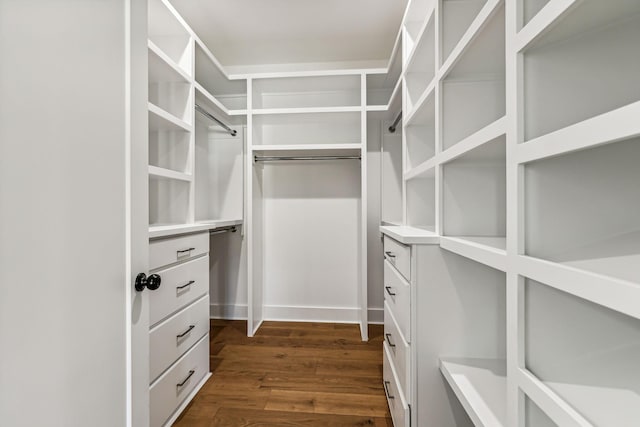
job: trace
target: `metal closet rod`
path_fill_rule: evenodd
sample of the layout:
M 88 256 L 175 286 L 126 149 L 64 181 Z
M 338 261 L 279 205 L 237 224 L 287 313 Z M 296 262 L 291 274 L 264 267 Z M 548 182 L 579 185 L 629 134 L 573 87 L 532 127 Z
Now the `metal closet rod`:
M 323 156 L 317 155 L 319 156 L 254 156 L 254 162 L 282 161 L 306 161 L 311 160 L 315 161 L 334 160 L 360 160 L 362 156 Z
M 226 226 L 228 227 L 215 228 L 217 229 L 210 230 L 210 234 L 215 234 L 222 233 L 230 231 L 232 232 L 236 232 L 237 231 L 237 227 L 235 226 Z
M 396 130 L 398 124 L 402 118 L 402 111 L 400 111 L 397 116 L 392 125 L 388 128 L 389 132 L 394 133 Z
M 237 131 L 231 128 L 223 122 L 215 117 L 198 104 L 195 104 L 195 110 L 203 115 L 219 124 L 221 127 L 228 131 L 231 135 L 235 137 L 237 133 Z

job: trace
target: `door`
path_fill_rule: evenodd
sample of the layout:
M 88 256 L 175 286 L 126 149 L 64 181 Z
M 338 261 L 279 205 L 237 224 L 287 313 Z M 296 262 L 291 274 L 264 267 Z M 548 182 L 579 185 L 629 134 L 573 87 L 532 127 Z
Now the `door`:
M 145 426 L 149 419 L 146 390 L 148 386 L 146 294 L 133 291 L 132 278 L 147 267 L 146 89 L 146 2 L 127 0 L 0 0 L 0 421 L 6 426 Z

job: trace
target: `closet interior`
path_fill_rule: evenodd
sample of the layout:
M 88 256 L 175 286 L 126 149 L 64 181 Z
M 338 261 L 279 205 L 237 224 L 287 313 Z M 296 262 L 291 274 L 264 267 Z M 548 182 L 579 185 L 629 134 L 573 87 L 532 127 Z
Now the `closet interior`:
M 149 0 L 148 41 L 149 91 L 149 229 L 151 269 L 178 293 L 151 303 L 150 346 L 167 331 L 185 331 L 188 343 L 150 358 L 152 425 L 170 425 L 208 377 L 208 318 L 247 319 L 247 334 L 253 337 L 264 320 L 358 323 L 363 341 L 368 339 L 368 323 L 384 323 L 385 339 L 382 367 L 389 406 L 395 427 L 452 426 L 636 426 L 640 417 L 640 304 L 640 192 L 640 126 L 640 54 L 640 3 L 634 0 L 409 0 L 386 67 L 229 73 L 168 0 Z M 184 392 L 162 387 L 185 380 Z

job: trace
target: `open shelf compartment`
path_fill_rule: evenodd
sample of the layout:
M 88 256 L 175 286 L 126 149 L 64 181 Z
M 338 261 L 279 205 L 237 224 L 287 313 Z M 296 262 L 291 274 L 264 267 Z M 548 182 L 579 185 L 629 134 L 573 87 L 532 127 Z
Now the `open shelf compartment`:
M 551 0 L 519 0 L 522 13 L 522 21 L 518 27 L 519 30 L 531 21 Z
M 478 32 L 442 81 L 442 107 L 443 115 L 442 148 L 447 149 L 474 133 L 504 116 L 506 112 L 505 73 L 505 22 L 504 5 L 501 5 Z M 472 3 L 468 1 L 459 1 L 458 3 Z M 443 3 L 453 3 L 451 0 Z
M 176 17 L 173 11 L 169 9 L 163 0 L 149 0 L 148 5 L 148 36 L 150 41 L 161 51 L 166 55 L 188 76 L 192 75 L 193 45 L 191 36 L 189 32 Z
M 184 224 L 189 222 L 189 214 L 190 182 L 151 176 L 149 178 L 149 227 L 157 226 L 179 224 Z
M 487 2 L 487 0 L 442 0 L 440 17 L 441 21 L 441 64 L 445 62 L 480 11 Z
M 208 49 L 196 42 L 195 49 L 195 80 L 201 88 L 206 91 L 218 101 L 228 110 L 246 110 L 247 106 L 247 85 L 246 80 L 229 80 L 221 69 L 219 64 Z
M 150 130 L 149 135 L 149 165 L 184 173 L 190 173 L 190 133 L 185 131 L 165 130 Z
M 525 164 L 525 250 L 527 255 L 613 278 L 640 284 L 640 191 L 638 185 L 640 181 L 640 169 L 636 161 L 640 158 L 640 137 L 626 140 L 536 161 Z
M 633 0 L 613 0 L 604 2 L 597 0 L 581 1 L 554 25 L 547 29 L 523 51 L 524 115 L 524 140 L 526 141 L 589 119 L 640 100 L 640 55 L 637 48 L 640 37 L 640 2 Z
M 529 397 L 525 395 L 524 398 L 525 401 L 524 406 L 524 412 L 525 422 L 524 427 L 558 427 L 558 425 L 537 405 Z
M 403 176 L 402 155 L 403 157 L 402 142 L 402 126 L 398 125 L 395 132 L 390 132 L 389 128 L 393 121 L 393 119 L 386 121 L 382 121 L 381 154 L 381 222 L 389 224 L 402 224 L 403 218 L 403 202 L 402 198 Z
M 406 104 L 407 115 L 411 114 L 414 109 L 434 78 L 436 69 L 435 46 L 435 18 L 433 15 L 424 28 L 424 32 L 419 39 L 407 66 L 405 72 Z
M 506 139 L 504 134 L 448 162 L 443 165 L 443 236 L 452 237 L 467 241 L 474 246 L 482 245 L 505 252 L 506 220 Z
M 640 319 L 627 316 L 526 278 L 524 292 L 525 320 L 524 318 L 526 369 L 594 426 L 611 427 L 634 427 L 640 418 L 640 380 L 638 362 L 640 358 Z
M 367 90 L 367 106 L 387 106 L 392 100 L 395 91 L 399 89 L 401 82 L 400 78 L 402 73 L 402 38 L 399 37 L 394 48 L 387 73 L 383 74 L 367 74 L 366 78 Z
M 360 75 L 337 75 L 335 76 L 321 76 L 255 79 L 253 83 L 253 109 L 305 108 L 340 107 L 361 107 L 361 80 Z
M 408 172 L 435 156 L 436 150 L 435 96 L 433 90 L 430 95 L 418 108 L 405 123 L 404 130 L 406 149 L 406 172 Z
M 406 207 L 407 225 L 429 231 L 435 231 L 436 203 L 435 173 L 433 170 L 432 173 L 406 181 Z

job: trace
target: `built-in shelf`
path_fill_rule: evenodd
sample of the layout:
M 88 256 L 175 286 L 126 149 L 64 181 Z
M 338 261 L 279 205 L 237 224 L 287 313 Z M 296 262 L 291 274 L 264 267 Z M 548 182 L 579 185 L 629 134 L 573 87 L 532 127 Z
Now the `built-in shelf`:
M 218 228 L 244 224 L 242 219 L 229 219 L 227 220 L 219 220 L 205 221 L 189 224 L 157 225 L 149 227 L 149 239 L 172 236 L 182 234 L 193 233 L 208 230 L 214 230 Z
M 487 2 L 487 0 L 443 0 L 441 3 L 441 21 L 442 35 L 440 39 L 441 55 L 441 64 L 446 62 L 452 52 L 467 32 L 474 20 Z
M 580 1 L 578 0 L 523 0 L 523 20 L 519 24 L 518 32 L 515 38 L 516 51 L 520 51 L 551 27 L 554 24 L 566 13 Z
M 507 388 L 506 365 L 505 360 L 483 359 L 468 359 L 442 358 L 440 362 L 440 370 L 463 406 L 476 427 L 502 427 L 507 426 Z
M 359 150 L 362 148 L 361 144 L 289 144 L 285 145 L 265 145 L 253 146 L 252 149 L 254 152 L 275 151 L 307 151 L 311 152 L 322 151 L 336 151 L 336 152 L 344 150 L 348 151 Z
M 191 125 L 186 122 L 167 112 L 161 108 L 151 103 L 148 103 L 149 117 L 149 128 L 153 131 L 163 130 L 184 131 L 191 132 Z
M 403 132 L 404 133 L 406 152 L 406 160 L 405 167 L 407 172 L 432 158 L 436 155 L 436 110 L 435 95 L 434 91 L 430 91 L 428 96 L 418 105 L 416 109 L 405 121 Z
M 449 237 L 443 236 L 440 240 L 440 246 L 444 249 L 462 256 L 500 271 L 506 271 L 507 260 L 506 251 L 506 237 L 461 236 L 459 237 Z
M 408 61 L 404 72 L 405 90 L 406 98 L 405 103 L 407 111 L 410 112 L 417 107 L 418 100 L 422 97 L 425 91 L 427 90 L 435 75 L 436 69 L 435 44 L 435 22 L 436 18 L 432 15 L 423 28 L 411 57 Z
M 213 97 L 228 113 L 232 110 L 242 111 L 247 109 L 247 85 L 246 80 L 233 80 L 229 78 L 218 61 L 205 45 L 196 37 L 195 50 L 195 81 L 203 93 L 205 91 Z
M 193 41 L 190 30 L 186 27 L 183 24 L 162 0 L 150 0 L 148 3 L 148 38 L 155 47 L 171 60 L 171 63 L 176 65 L 186 75 L 191 76 L 192 71 L 193 51 Z
M 406 225 L 418 228 L 433 230 L 436 222 L 436 197 L 435 174 L 432 176 L 424 176 L 406 181 Z
M 255 109 L 251 110 L 251 114 L 256 115 L 269 115 L 292 114 L 307 114 L 330 113 L 341 113 L 358 112 L 362 111 L 362 107 L 356 106 L 348 106 L 346 107 L 304 107 L 282 108 L 260 109 Z
M 191 80 L 188 74 L 181 68 L 153 42 L 149 39 L 148 44 L 149 57 L 148 55 L 149 81 L 153 83 L 164 82 L 179 82 L 188 84 Z
M 391 102 L 392 98 L 396 96 L 401 86 L 402 76 L 402 41 L 401 32 L 399 32 L 394 45 L 387 72 L 383 74 L 367 74 L 367 107 L 378 106 L 388 106 Z
M 185 173 L 172 170 L 150 165 L 148 168 L 148 172 L 150 177 L 158 178 L 163 179 L 171 179 L 190 182 L 192 179 L 192 175 Z
M 408 226 L 396 225 L 384 225 L 380 227 L 381 233 L 385 234 L 402 243 L 407 245 L 414 244 L 439 244 L 440 240 L 440 236 L 436 234 L 433 230 Z

